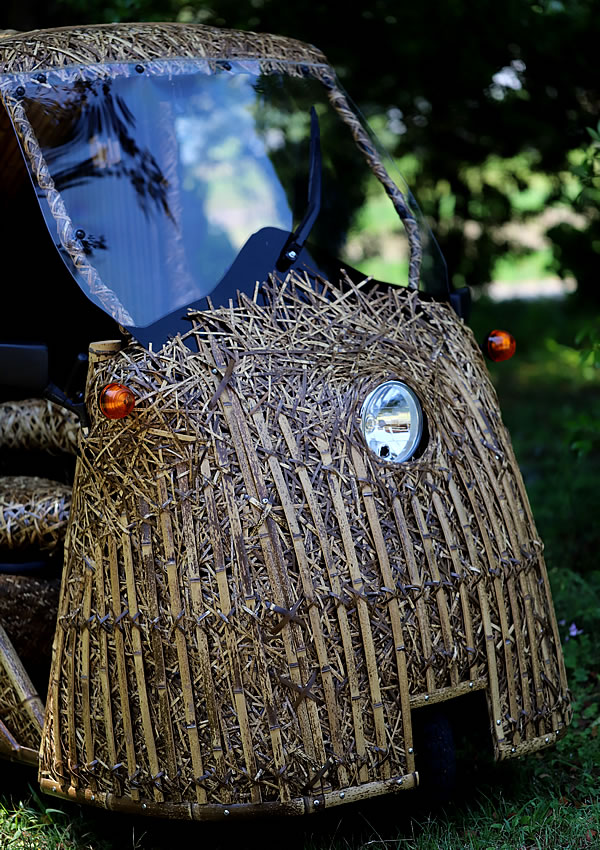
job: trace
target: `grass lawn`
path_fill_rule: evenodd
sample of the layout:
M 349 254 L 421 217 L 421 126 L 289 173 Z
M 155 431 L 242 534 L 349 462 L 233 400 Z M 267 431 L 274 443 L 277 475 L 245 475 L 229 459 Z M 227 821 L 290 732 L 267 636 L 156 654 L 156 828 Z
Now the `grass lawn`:
M 591 422 L 600 421 L 600 382 L 590 367 L 582 367 L 572 346 L 578 327 L 591 317 L 573 301 L 480 303 L 475 306 L 472 324 L 479 339 L 489 328 L 504 327 L 515 333 L 518 348 L 515 360 L 492 367 L 506 422 L 510 428 L 546 552 L 574 702 L 574 721 L 567 736 L 553 749 L 516 762 L 494 765 L 470 728 L 459 725 L 458 736 L 462 758 L 457 794 L 451 804 L 432 812 L 416 792 L 372 801 L 367 805 L 322 813 L 305 820 L 270 820 L 214 825 L 167 823 L 137 819 L 67 805 L 35 793 L 35 776 L 5 762 L 0 773 L 0 850 L 75 850 L 117 848 L 164 850 L 176 847 L 279 847 L 321 850 L 341 848 L 380 850 L 550 850 L 600 849 L 600 585 L 598 499 L 600 452 L 597 442 L 590 447 Z

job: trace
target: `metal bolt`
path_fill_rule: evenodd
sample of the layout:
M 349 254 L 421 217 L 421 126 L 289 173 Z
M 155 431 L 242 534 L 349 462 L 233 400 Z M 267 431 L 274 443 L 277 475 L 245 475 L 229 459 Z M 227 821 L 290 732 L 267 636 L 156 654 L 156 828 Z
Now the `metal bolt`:
M 315 799 L 314 802 L 314 806 L 317 807 L 320 805 L 320 801 L 319 799 Z
M 80 240 L 84 239 L 85 235 L 86 235 L 84 230 L 82 229 L 77 229 L 75 234 L 76 238 Z
M 226 809 L 224 811 L 224 815 L 227 816 L 231 815 L 230 814 L 230 810 Z
M 516 751 L 516 747 L 513 746 L 511 749 L 511 753 L 515 753 Z
M 297 252 L 293 250 L 289 250 L 286 255 L 289 259 L 294 260 L 297 258 Z
M 557 730 L 556 729 L 555 734 L 558 735 L 560 734 L 559 730 Z
M 343 791 L 342 790 L 339 794 L 340 799 L 344 799 L 345 797 L 345 792 Z
M 425 695 L 425 701 L 428 701 L 429 699 L 429 695 Z
M 401 785 L 403 784 L 403 778 L 401 777 L 396 780 L 396 784 L 400 786 Z
M 147 804 L 145 803 L 142 804 L 142 808 L 143 810 L 147 809 Z
M 20 98 L 24 97 L 25 93 L 25 88 L 22 86 L 18 86 L 15 91 L 16 97 Z
M 409 754 L 413 754 L 414 751 L 412 747 L 410 747 L 409 746 L 408 751 Z
M 262 501 L 263 504 L 265 505 L 269 504 L 269 499 L 267 498 L 263 498 Z
M 145 70 L 144 66 L 140 64 L 137 64 L 135 67 L 136 72 L 140 74 L 144 72 Z
M 474 683 L 472 682 L 473 681 L 469 682 L 469 688 L 473 688 L 474 687 Z
M 219 374 L 217 369 L 216 368 L 212 368 L 211 371 L 213 375 L 217 375 Z
M 53 792 L 56 792 L 57 791 L 57 787 L 55 786 L 53 786 Z
M 501 725 L 501 721 L 499 718 L 496 722 L 496 723 L 499 727 Z
M 45 84 L 47 80 L 46 75 L 42 73 L 40 73 L 36 75 L 35 79 L 41 84 Z
M 93 801 L 95 800 L 95 795 L 93 794 L 92 793 L 90 798 L 92 802 Z
M 549 739 L 550 741 L 549 737 L 546 737 L 545 739 L 545 743 L 549 743 Z

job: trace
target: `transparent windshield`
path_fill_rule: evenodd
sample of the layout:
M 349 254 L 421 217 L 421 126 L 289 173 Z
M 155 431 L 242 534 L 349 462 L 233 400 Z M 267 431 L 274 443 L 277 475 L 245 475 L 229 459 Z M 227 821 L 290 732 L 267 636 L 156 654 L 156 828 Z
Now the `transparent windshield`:
M 19 78 L 17 97 L 41 150 L 43 165 L 33 169 L 40 203 L 57 248 L 84 291 L 122 324 L 143 327 L 213 292 L 251 236 L 265 227 L 290 233 L 306 211 L 312 109 L 314 105 L 320 125 L 322 160 L 322 205 L 308 243 L 369 275 L 369 258 L 358 232 L 366 197 L 380 210 L 383 202 L 392 214 L 396 214 L 382 184 L 375 178 L 351 132 L 329 101 L 327 88 L 312 75 L 289 65 L 285 73 L 264 73 L 257 62 L 179 61 L 89 67 Z M 407 254 L 399 219 L 393 261 L 385 266 L 389 283 L 407 284 Z M 420 285 L 437 296 L 447 294 L 442 262 L 426 256 Z M 250 270 L 243 287 L 250 295 L 257 282 Z M 420 222 L 425 243 L 428 233 Z

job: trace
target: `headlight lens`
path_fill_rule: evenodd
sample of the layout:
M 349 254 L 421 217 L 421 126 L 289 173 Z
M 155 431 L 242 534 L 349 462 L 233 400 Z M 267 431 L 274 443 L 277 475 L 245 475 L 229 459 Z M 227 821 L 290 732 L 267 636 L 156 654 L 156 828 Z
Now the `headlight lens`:
M 361 409 L 361 430 L 369 447 L 382 461 L 400 463 L 409 459 L 417 449 L 423 432 L 423 416 L 420 404 L 415 394 L 408 386 L 398 381 L 387 381 L 376 388 L 366 397 Z

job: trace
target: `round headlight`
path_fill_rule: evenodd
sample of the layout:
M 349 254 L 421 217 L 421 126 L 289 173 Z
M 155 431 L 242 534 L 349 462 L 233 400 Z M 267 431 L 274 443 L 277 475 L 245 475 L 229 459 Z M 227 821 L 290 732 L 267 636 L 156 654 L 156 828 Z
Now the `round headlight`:
M 420 404 L 414 392 L 404 384 L 398 381 L 387 381 L 376 388 L 366 397 L 361 409 L 361 429 L 369 448 L 381 459 L 387 462 L 400 463 L 409 459 L 415 452 L 421 439 L 423 428 L 423 416 Z

